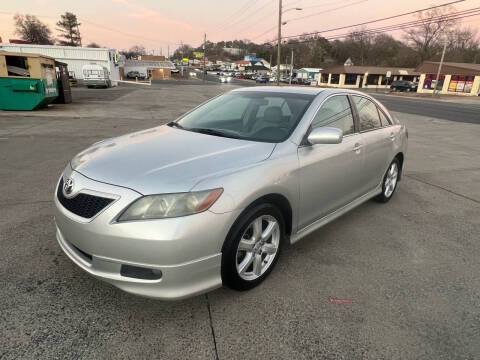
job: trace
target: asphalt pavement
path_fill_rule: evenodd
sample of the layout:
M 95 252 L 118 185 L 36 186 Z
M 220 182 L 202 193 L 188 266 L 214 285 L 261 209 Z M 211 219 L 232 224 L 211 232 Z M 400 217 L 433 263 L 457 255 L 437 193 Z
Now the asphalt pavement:
M 55 184 L 67 162 L 78 152 L 96 141 L 166 123 L 205 100 L 236 86 L 232 85 L 194 85 L 162 83 L 151 86 L 127 85 L 112 89 L 73 89 L 74 103 L 33 112 L 0 112 L 0 359 L 350 359 L 451 359 L 474 360 L 480 355 L 480 201 L 480 126 L 467 122 L 450 121 L 440 117 L 416 115 L 418 104 L 403 99 L 386 105 L 408 126 L 410 136 L 404 176 L 392 200 L 387 205 L 369 201 L 285 250 L 270 277 L 258 287 L 248 292 L 237 292 L 223 287 L 208 294 L 177 302 L 162 302 L 127 294 L 88 275 L 69 260 L 56 242 L 52 200 Z M 350 302 L 336 302 L 332 299 L 344 299 Z M 465 104 L 469 112 L 476 107 Z
M 385 94 L 370 92 L 369 94 L 381 101 L 389 110 L 403 113 L 453 121 L 476 124 L 480 124 L 480 97 L 472 97 L 472 102 L 465 102 L 470 98 L 464 98 L 460 97 L 457 103 L 450 99 L 448 101 L 428 98 L 424 97 L 419 98 Z

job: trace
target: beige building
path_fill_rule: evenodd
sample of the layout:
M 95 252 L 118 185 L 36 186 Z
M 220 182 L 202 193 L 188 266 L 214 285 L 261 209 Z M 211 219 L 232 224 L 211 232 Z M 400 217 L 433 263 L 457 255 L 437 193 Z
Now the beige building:
M 368 66 L 338 65 L 321 70 L 319 77 L 318 86 L 350 88 L 388 88 L 392 81 L 399 80 L 418 81 L 419 73 L 412 68 L 384 67 Z
M 459 95 L 476 96 L 480 95 L 480 64 L 443 62 L 442 68 L 437 86 L 436 91 L 444 94 Z M 415 70 L 420 73 L 419 85 L 417 92 L 422 93 L 432 93 L 434 90 L 439 66 L 439 62 L 429 62 L 427 61 L 418 66 Z

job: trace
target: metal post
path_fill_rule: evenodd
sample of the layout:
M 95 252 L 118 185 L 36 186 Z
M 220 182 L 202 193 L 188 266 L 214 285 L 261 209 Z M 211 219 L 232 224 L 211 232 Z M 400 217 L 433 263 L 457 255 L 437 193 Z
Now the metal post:
M 293 68 L 293 56 L 294 56 L 293 52 L 293 48 L 292 47 L 291 56 L 291 62 L 290 73 L 289 84 L 291 85 L 292 78 Z
M 204 37 L 203 52 L 203 81 L 205 81 L 205 61 L 206 45 L 206 33 L 204 33 Z
M 282 14 L 282 0 L 279 0 L 279 6 L 278 27 L 278 38 L 277 47 L 278 45 L 277 52 L 277 86 L 281 85 L 280 84 L 280 72 L 281 52 L 281 34 Z
M 438 81 L 439 83 L 439 78 L 441 71 L 443 63 L 446 50 L 447 42 L 447 37 L 445 33 L 445 38 L 444 45 L 440 62 L 437 73 L 434 88 L 432 93 L 432 97 L 434 97 L 437 87 Z

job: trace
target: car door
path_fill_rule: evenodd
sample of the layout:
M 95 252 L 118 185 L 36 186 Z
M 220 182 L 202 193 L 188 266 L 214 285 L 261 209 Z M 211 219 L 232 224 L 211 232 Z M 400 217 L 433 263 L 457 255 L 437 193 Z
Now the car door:
M 353 95 L 352 98 L 357 113 L 360 133 L 361 137 L 361 141 L 364 147 L 365 164 L 362 171 L 359 175 L 358 184 L 362 186 L 361 190 L 364 195 L 373 189 L 380 184 L 388 165 L 391 160 L 391 142 L 390 138 L 382 127 L 382 125 L 376 104 L 366 97 L 358 95 Z
M 347 204 L 359 196 L 357 185 L 357 178 L 362 171 L 364 158 L 360 135 L 355 131 L 354 118 L 349 98 L 345 95 L 335 95 L 326 99 L 320 107 L 312 121 L 310 129 L 326 126 L 340 128 L 344 134 L 342 142 L 338 144 L 321 144 L 311 145 L 305 142 L 298 148 L 299 168 L 300 205 L 299 227 L 302 228 L 308 225 Z

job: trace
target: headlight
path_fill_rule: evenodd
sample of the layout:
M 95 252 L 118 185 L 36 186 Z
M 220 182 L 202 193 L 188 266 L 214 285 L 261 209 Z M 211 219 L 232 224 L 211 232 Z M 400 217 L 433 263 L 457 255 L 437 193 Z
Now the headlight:
M 202 212 L 210 208 L 219 197 L 223 191 L 223 189 L 208 190 L 195 192 L 155 195 L 145 196 L 132 203 L 119 217 L 117 221 L 126 221 L 152 219 L 170 218 L 190 215 Z

